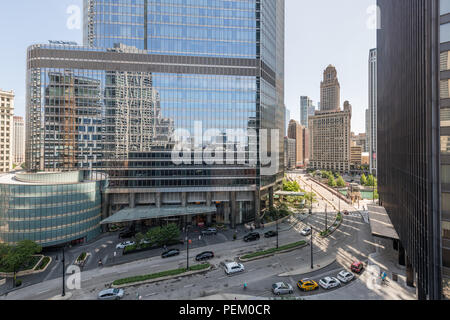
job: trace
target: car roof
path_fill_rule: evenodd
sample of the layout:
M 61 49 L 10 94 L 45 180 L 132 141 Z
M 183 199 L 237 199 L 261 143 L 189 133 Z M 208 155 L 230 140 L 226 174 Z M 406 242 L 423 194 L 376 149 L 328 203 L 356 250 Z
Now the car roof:
M 240 266 L 238 265 L 241 265 L 236 262 L 229 262 L 231 263 L 226 263 L 226 266 L 229 267 Z
M 98 294 L 101 295 L 110 294 L 115 292 L 114 290 L 116 289 L 106 289 L 102 291 Z

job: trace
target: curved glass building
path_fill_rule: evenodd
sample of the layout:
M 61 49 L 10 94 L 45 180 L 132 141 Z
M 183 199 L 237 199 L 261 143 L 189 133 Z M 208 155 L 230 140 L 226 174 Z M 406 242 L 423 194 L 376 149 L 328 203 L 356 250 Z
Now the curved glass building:
M 101 209 L 101 190 L 103 182 L 101 180 L 93 181 L 83 180 L 83 175 L 81 171 L 77 172 L 51 173 L 24 173 L 8 174 L 0 176 L 0 242 L 15 244 L 23 240 L 30 240 L 34 241 L 43 247 L 53 246 L 65 243 L 79 243 L 89 241 L 99 235 L 100 231 Z

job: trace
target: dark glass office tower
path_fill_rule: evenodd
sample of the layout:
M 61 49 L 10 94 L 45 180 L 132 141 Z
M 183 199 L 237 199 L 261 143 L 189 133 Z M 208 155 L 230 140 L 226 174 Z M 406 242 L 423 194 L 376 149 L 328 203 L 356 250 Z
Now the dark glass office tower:
M 178 207 L 203 206 L 208 214 L 213 207 L 215 214 L 184 217 L 197 222 L 238 224 L 258 218 L 262 198 L 280 184 L 283 177 L 284 150 L 283 137 L 285 122 L 284 89 L 284 0 L 158 0 L 130 0 L 124 1 L 84 0 L 84 46 L 48 44 L 31 46 L 28 51 L 28 82 L 27 111 L 28 117 L 27 162 L 31 170 L 57 171 L 82 170 L 90 174 L 106 172 L 110 180 L 106 195 L 103 216 L 107 217 L 127 207 Z M 235 150 L 237 158 L 243 155 L 246 163 L 209 163 L 205 161 L 177 164 L 172 161 L 173 151 L 177 144 L 177 133 L 181 129 L 186 131 L 192 144 L 198 122 L 204 135 L 208 130 L 217 130 L 198 147 L 203 151 L 218 143 Z M 268 156 L 279 155 L 275 171 L 267 174 L 264 162 L 258 157 L 256 164 L 250 161 L 252 150 L 261 151 L 263 142 L 256 138 L 265 129 L 269 130 L 268 140 L 271 141 L 271 129 L 279 130 L 278 145 L 268 146 Z M 241 141 L 232 141 L 227 135 L 227 130 L 241 130 L 249 134 Z
M 441 282 L 442 276 L 441 221 L 442 216 L 441 203 L 440 167 L 439 86 L 439 0 L 377 0 L 380 8 L 381 27 L 378 31 L 377 38 L 378 65 L 377 69 L 378 103 L 378 174 L 380 201 L 387 211 L 406 251 L 408 280 L 415 279 L 419 299 L 440 299 L 442 289 Z

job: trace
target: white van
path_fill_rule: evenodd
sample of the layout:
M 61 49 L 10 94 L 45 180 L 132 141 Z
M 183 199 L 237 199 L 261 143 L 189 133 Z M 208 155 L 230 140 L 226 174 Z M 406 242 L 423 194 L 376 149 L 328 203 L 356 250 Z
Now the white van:
M 245 270 L 244 266 L 242 264 L 234 262 L 230 263 L 226 263 L 225 266 L 225 271 L 228 275 L 241 272 L 244 272 Z

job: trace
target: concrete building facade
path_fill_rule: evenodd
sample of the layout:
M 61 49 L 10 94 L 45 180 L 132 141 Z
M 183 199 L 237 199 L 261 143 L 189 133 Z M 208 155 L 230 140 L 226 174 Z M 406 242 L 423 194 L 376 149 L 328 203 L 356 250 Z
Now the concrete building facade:
M 351 136 L 351 142 L 355 144 L 356 146 L 360 146 L 362 148 L 362 152 L 368 152 L 367 138 L 367 134 L 365 133 L 361 133 L 357 135 L 355 135 L 352 131 Z
M 316 170 L 321 169 L 345 173 L 350 171 L 350 158 L 351 154 L 350 150 L 351 144 L 351 126 L 352 108 L 347 100 L 344 104 L 344 110 L 324 111 L 316 112 L 315 116 L 309 118 L 310 142 L 311 157 L 309 167 Z
M 330 65 L 323 71 L 323 80 L 320 86 L 320 111 L 335 111 L 340 109 L 340 84 L 337 75 L 337 71 L 335 67 Z
M 296 152 L 295 150 L 296 158 L 296 162 L 295 166 L 298 167 L 304 166 L 304 127 L 296 121 L 295 120 L 291 120 L 289 124 L 288 134 L 288 138 L 293 139 L 296 141 Z
M 13 159 L 12 155 L 13 137 L 13 124 L 14 104 L 14 100 L 15 96 L 13 91 L 4 91 L 0 89 L 0 173 L 8 172 L 12 169 Z
M 288 170 L 297 168 L 296 167 L 296 140 L 285 137 L 284 141 L 285 159 L 285 169 L 289 169 Z
M 19 165 L 25 162 L 25 123 L 23 117 L 15 116 L 13 118 L 13 146 L 12 151 L 14 164 Z

